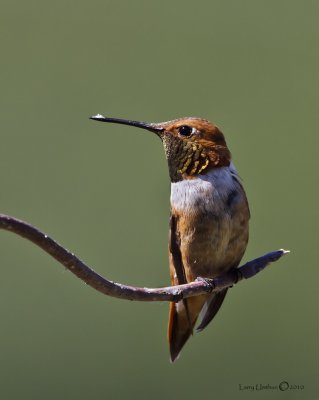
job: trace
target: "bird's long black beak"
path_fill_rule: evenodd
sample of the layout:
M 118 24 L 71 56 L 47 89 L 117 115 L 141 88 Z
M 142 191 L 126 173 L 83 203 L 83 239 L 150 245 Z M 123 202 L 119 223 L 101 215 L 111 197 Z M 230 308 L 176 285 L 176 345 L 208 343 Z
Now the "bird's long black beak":
M 98 121 L 105 122 L 121 124 L 132 126 L 133 126 L 151 131 L 159 135 L 164 131 L 164 128 L 158 125 L 159 124 L 154 124 L 145 122 L 130 120 L 116 118 L 108 117 L 102 116 L 104 115 L 97 114 L 97 115 L 90 117 L 90 119 Z

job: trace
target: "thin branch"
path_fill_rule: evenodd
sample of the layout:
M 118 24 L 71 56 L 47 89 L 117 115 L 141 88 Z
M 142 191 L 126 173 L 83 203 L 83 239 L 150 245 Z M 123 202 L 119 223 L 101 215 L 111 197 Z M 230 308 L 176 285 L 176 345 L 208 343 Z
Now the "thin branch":
M 214 291 L 218 291 L 224 288 L 232 286 L 241 280 L 251 278 L 262 270 L 270 263 L 276 261 L 290 251 L 281 250 L 275 251 L 253 260 L 247 263 L 238 269 L 234 269 L 220 276 L 213 279 L 207 279 L 199 278 L 194 282 L 187 284 L 154 289 L 152 288 L 143 288 L 128 286 L 105 279 L 94 271 L 72 253 L 60 245 L 50 237 L 31 225 L 8 215 L 0 214 L 0 228 L 14 233 L 32 242 L 49 254 L 84 282 L 100 292 L 106 295 L 127 300 L 146 301 L 178 301 L 185 298 Z

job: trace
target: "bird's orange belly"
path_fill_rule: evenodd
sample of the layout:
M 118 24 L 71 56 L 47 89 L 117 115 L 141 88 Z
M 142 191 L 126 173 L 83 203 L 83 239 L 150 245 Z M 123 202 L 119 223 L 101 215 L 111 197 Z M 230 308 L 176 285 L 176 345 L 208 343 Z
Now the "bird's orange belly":
M 239 214 L 232 217 L 225 215 L 218 218 L 213 218 L 198 216 L 198 221 L 190 221 L 188 216 L 180 215 L 178 224 L 180 233 L 181 252 L 187 281 L 192 281 L 199 276 L 212 278 L 232 268 L 237 267 L 246 249 L 248 238 L 248 222 L 243 224 Z

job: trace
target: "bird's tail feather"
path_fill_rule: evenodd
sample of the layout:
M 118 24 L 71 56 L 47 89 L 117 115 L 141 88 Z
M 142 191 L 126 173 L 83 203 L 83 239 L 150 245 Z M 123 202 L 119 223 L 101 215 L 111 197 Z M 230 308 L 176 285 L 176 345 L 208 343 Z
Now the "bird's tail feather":
M 185 308 L 185 300 L 177 303 L 170 303 L 170 308 L 168 330 L 168 338 L 169 342 L 170 350 L 171 361 L 174 362 L 177 358 L 182 348 L 188 339 L 192 334 L 194 325 L 195 325 L 198 316 L 204 304 L 207 299 L 207 295 L 202 295 L 187 299 L 187 305 Z
M 177 303 L 170 303 L 170 308 L 168 330 L 168 337 L 170 349 L 170 353 L 171 361 L 174 362 L 177 358 L 181 350 L 190 336 L 192 335 L 194 326 L 199 315 L 203 316 L 196 332 L 202 331 L 211 321 L 215 317 L 223 302 L 227 293 L 227 289 L 209 295 L 202 295 L 190 298 L 184 300 Z

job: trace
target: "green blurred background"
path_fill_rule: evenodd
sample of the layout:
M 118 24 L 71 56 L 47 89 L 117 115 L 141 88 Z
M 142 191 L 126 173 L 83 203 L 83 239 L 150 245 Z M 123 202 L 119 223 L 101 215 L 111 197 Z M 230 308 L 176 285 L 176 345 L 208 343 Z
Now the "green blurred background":
M 245 261 L 281 247 L 290 249 L 292 253 L 263 273 L 231 290 L 221 312 L 209 328 L 189 341 L 176 365 L 169 364 L 166 337 L 168 304 L 128 302 L 105 297 L 85 285 L 35 246 L 7 232 L 0 232 L 1 279 L 0 284 L 0 399 L 100 399 L 107 398 L 174 399 L 214 398 L 223 399 L 313 399 L 318 397 L 318 263 L 316 254 L 318 213 L 318 73 L 319 5 L 317 1 L 208 0 L 202 1 L 91 0 L 25 1 L 1 0 L 0 25 L 1 71 L 1 155 L 0 159 L 1 211 L 28 221 L 46 232 L 108 278 L 132 285 L 159 286 L 169 284 L 167 246 L 170 188 L 164 152 L 158 139 L 151 134 L 127 127 L 102 124 L 89 120 L 88 116 L 98 114 L 157 122 L 190 115 L 207 118 L 218 124 L 224 133 L 247 192 L 252 212 L 250 241 Z M 240 389 L 239 385 L 277 385 L 282 381 L 306 386 L 304 390 L 263 390 L 256 392 Z

